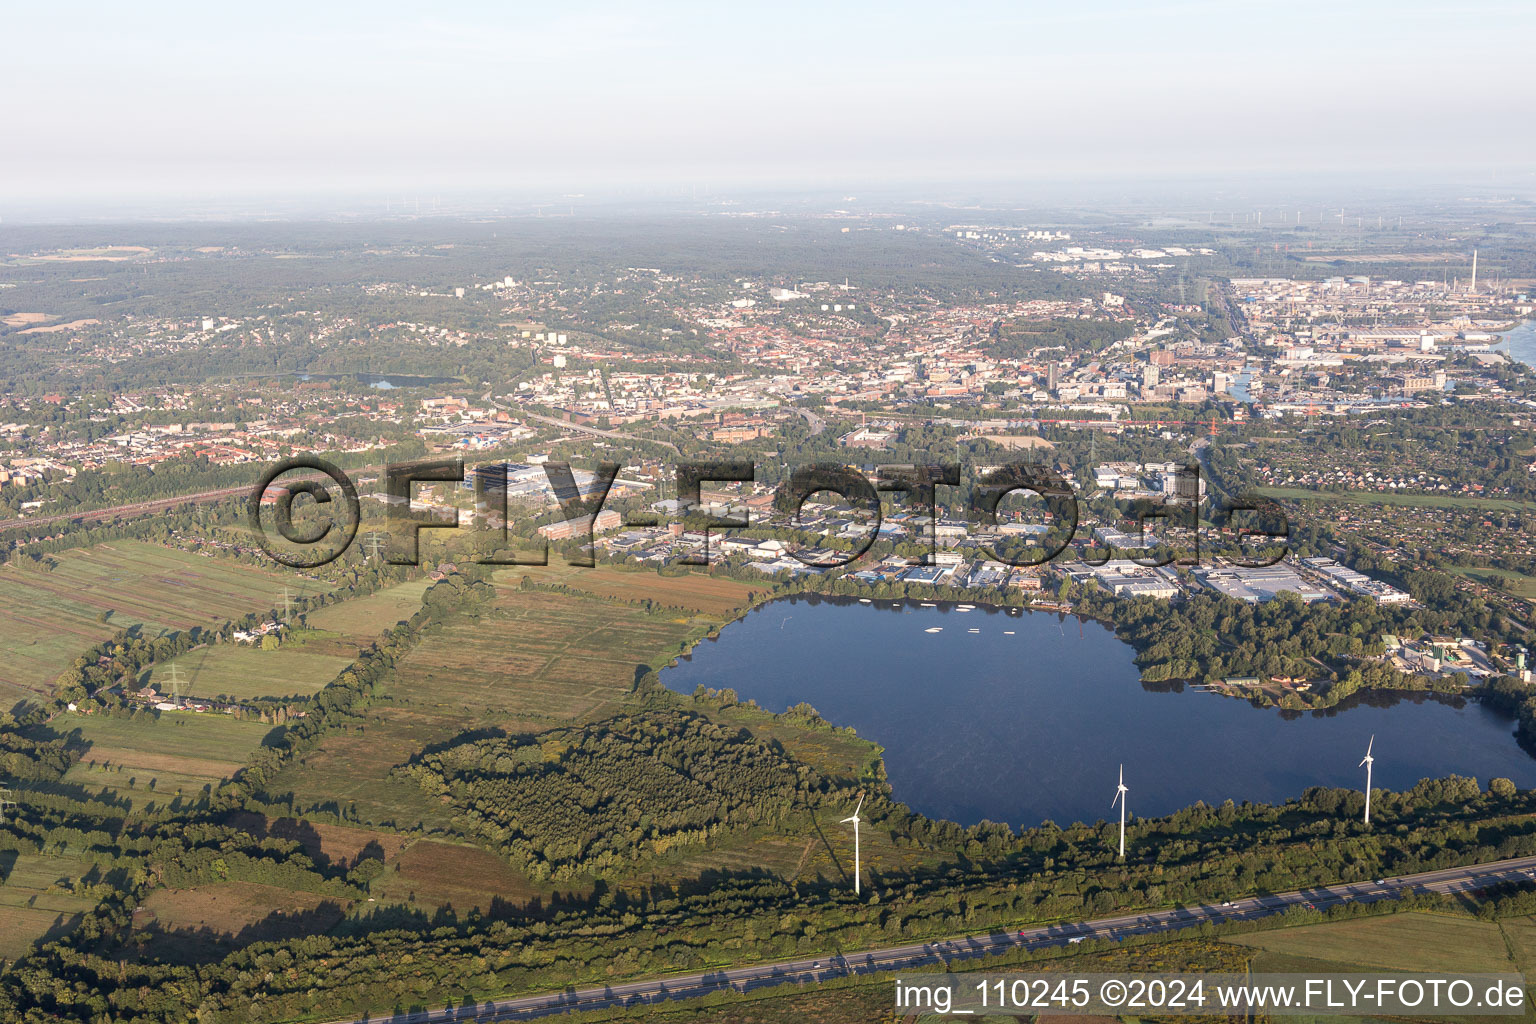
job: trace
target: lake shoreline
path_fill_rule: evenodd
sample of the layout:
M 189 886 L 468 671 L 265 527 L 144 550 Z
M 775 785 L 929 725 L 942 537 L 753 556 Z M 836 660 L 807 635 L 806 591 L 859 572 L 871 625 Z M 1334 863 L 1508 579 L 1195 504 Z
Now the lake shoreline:
M 1345 741 L 1341 753 L 1330 736 L 1380 731 L 1412 778 L 1377 780 L 1383 788 L 1407 787 L 1421 778 L 1473 773 L 1536 782 L 1536 761 L 1514 739 L 1516 719 L 1472 693 L 1444 694 L 1411 689 L 1361 690 L 1329 707 L 1298 709 L 1201 699 L 1207 692 L 1181 681 L 1143 682 L 1132 661 L 1133 649 L 1104 622 L 1074 614 L 1089 632 L 1064 630 L 1068 614 L 1026 615 L 1027 607 L 913 594 L 901 598 L 867 599 L 804 591 L 768 593 L 705 636 L 721 646 L 706 653 L 695 643 L 657 672 L 661 684 L 684 698 L 697 688 L 728 689 L 772 715 L 806 702 L 828 723 L 878 747 L 892 797 L 928 817 L 968 824 L 984 819 L 1030 825 L 1042 820 L 1094 820 L 1102 815 L 1091 798 L 1086 807 L 1046 800 L 1035 808 L 1003 780 L 1040 774 L 1053 778 L 1082 758 L 1106 760 L 1038 790 L 1071 792 L 1085 778 L 1112 771 L 1107 759 L 1118 756 L 1139 767 L 1138 803 L 1151 816 L 1222 798 L 1275 803 L 1298 795 L 1311 785 L 1358 785 L 1349 773 L 1367 736 Z M 1174 769 L 1185 777 L 1148 795 L 1147 764 L 1171 756 L 1209 762 L 1209 770 Z M 1203 735 L 1210 739 L 1171 755 L 1148 739 L 1148 730 L 1176 736 Z M 1082 746 L 1100 728 L 1108 729 L 1104 752 Z M 1326 741 L 1328 751 L 1303 758 L 1296 751 Z M 1247 764 L 1237 774 L 1214 770 L 1225 763 Z M 1274 763 L 1273 771 L 1255 768 L 1254 757 Z M 1087 725 L 1096 716 L 1107 716 L 1111 724 Z

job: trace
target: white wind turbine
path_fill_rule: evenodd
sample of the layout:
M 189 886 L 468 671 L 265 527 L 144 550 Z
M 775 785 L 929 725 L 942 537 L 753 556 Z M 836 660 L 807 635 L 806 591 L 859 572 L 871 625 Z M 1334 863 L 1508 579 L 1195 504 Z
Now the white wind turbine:
M 850 817 L 844 819 L 839 823 L 853 823 L 855 846 L 855 863 L 854 886 L 856 895 L 860 894 L 860 883 L 859 814 L 862 804 L 863 795 L 861 793 L 854 812 Z
M 1373 761 L 1372 750 L 1374 742 L 1374 735 L 1371 736 L 1365 756 L 1359 764 L 1367 769 L 1367 777 L 1365 793 L 1364 824 L 1369 825 L 1370 821 L 1370 802 L 1372 783 L 1372 773 Z
M 1115 796 L 1111 804 L 1112 809 L 1118 802 L 1120 809 L 1119 855 L 1122 860 L 1125 855 L 1126 796 L 1128 789 L 1123 780 L 1123 763 L 1120 767 L 1119 780 Z

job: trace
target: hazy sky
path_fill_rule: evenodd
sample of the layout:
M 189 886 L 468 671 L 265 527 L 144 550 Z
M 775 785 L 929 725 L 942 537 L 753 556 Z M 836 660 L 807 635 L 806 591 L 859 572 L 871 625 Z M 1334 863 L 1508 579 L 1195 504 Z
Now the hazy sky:
M 7 4 L 0 50 L 0 200 L 188 192 L 559 187 L 689 184 L 843 184 L 1205 172 L 1387 169 L 1464 175 L 1497 168 L 1517 178 L 1536 167 L 1536 75 L 1529 70 L 1536 2 L 1209 2 L 898 3 L 476 3 L 81 3 Z

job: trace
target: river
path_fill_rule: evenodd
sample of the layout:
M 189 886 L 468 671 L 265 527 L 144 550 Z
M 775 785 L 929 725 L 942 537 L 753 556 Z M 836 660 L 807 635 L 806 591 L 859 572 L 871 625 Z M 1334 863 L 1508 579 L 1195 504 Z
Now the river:
M 1503 335 L 1511 357 L 1532 366 L 1536 366 L 1536 321 L 1524 321 Z
M 1048 614 L 901 602 L 899 607 L 802 595 L 761 606 L 661 674 L 661 681 L 678 692 L 727 687 L 775 712 L 805 700 L 828 719 L 882 745 L 895 797 L 925 815 L 970 824 L 985 818 L 1018 826 L 1109 818 L 1118 765 L 1124 763 L 1132 815 L 1159 816 L 1199 801 L 1282 801 L 1313 785 L 1359 787 L 1365 779 L 1358 763 L 1375 735 L 1375 786 L 1401 790 L 1428 776 L 1508 777 L 1521 787 L 1536 786 L 1536 762 L 1514 742 L 1512 720 L 1472 701 L 1421 694 L 1368 694 L 1323 712 L 1285 712 L 1190 689 L 1165 690 L 1141 683 L 1129 648 L 1102 625 Z

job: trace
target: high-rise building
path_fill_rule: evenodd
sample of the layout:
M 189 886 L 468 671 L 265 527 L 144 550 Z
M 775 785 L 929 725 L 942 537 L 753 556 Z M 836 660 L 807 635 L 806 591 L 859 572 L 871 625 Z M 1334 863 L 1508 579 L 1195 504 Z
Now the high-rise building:
M 1047 386 L 1048 390 L 1053 391 L 1057 390 L 1059 379 L 1059 365 L 1054 361 L 1048 364 L 1047 377 Z

